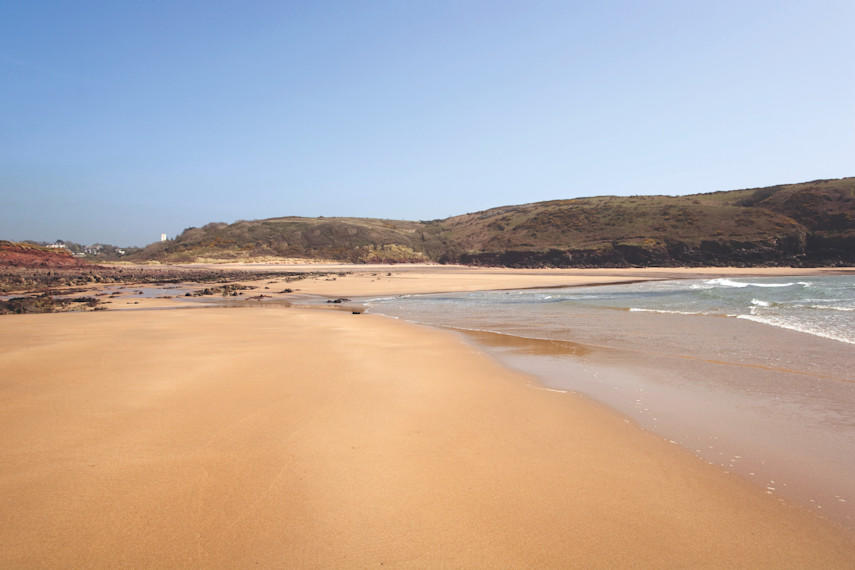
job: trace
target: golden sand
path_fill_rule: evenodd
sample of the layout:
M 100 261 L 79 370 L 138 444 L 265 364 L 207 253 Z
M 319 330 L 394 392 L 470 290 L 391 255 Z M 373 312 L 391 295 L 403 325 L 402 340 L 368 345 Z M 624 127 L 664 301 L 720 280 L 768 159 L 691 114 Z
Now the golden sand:
M 0 325 L 0 567 L 283 568 L 447 567 L 451 568 L 592 567 L 851 567 L 855 558 L 854 537 L 801 508 L 788 505 L 641 430 L 618 415 L 580 397 L 540 389 L 531 379 L 503 368 L 451 334 L 377 316 L 331 311 L 256 307 L 7 316 Z M 316 280 L 317 293 L 335 294 L 352 276 L 334 281 Z

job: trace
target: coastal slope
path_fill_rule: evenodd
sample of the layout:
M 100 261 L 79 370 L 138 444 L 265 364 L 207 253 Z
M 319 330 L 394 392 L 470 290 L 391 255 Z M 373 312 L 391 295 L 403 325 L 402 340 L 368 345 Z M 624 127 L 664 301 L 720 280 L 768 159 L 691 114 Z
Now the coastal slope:
M 199 228 L 188 228 L 173 239 L 151 245 L 127 258 L 139 261 L 182 262 L 206 260 L 244 261 L 287 258 L 365 263 L 437 262 L 525 268 L 546 267 L 752 266 L 833 266 L 855 264 L 855 177 L 759 188 L 679 196 L 609 196 L 550 201 L 500 207 L 439 220 L 409 221 L 362 218 L 318 218 L 284 217 L 231 223 L 211 223 Z

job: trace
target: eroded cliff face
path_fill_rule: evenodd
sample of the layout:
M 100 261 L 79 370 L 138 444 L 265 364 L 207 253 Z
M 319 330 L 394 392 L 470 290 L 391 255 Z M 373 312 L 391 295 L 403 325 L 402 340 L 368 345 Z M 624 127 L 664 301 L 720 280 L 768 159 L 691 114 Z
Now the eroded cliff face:
M 791 255 L 767 244 L 749 243 L 728 243 L 708 242 L 696 248 L 677 243 L 666 249 L 647 249 L 637 246 L 621 246 L 591 250 L 512 251 L 463 254 L 456 258 L 444 258 L 441 262 L 485 266 L 501 266 L 518 268 L 567 267 L 589 268 L 596 267 L 636 267 L 659 266 L 664 267 L 693 266 L 734 266 L 738 267 L 761 266 L 781 266 L 846 265 L 845 260 L 832 260 L 827 257 L 815 262 L 805 256 Z
M 511 250 L 495 252 L 472 252 L 444 258 L 442 262 L 489 266 L 503 266 L 521 268 L 560 267 L 617 267 L 674 266 L 787 266 L 850 265 L 855 264 L 855 243 L 830 243 L 824 240 L 809 240 L 806 233 L 752 241 L 722 240 L 703 240 L 697 243 L 678 241 L 649 245 L 611 244 L 596 248 L 584 249 Z
M 75 257 L 70 252 L 60 249 L 56 249 L 23 243 L 19 243 L 0 240 L 0 265 L 11 267 L 34 268 L 57 267 L 87 267 L 92 265 L 86 261 Z

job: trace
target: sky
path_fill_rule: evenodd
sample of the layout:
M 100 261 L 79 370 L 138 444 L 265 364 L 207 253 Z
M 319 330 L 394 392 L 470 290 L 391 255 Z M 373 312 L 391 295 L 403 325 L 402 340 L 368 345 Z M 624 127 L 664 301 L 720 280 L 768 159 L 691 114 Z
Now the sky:
M 141 246 L 207 223 L 289 216 L 342 216 L 429 220 L 506 205 L 597 195 L 688 194 L 855 176 L 855 4 L 852 0 L 772 1 L 504 1 L 500 0 L 276 1 L 78 1 L 9 0 L 0 7 L 0 239 L 73 242 Z

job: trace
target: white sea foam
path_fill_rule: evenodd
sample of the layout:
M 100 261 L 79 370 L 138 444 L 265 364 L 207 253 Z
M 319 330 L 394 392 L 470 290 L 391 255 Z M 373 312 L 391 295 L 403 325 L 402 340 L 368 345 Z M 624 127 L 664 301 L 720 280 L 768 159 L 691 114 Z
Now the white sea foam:
M 705 284 L 713 286 L 729 287 L 736 288 L 741 288 L 748 287 L 749 284 L 735 281 L 725 278 L 718 278 L 705 281 Z
M 833 311 L 846 312 L 855 312 L 855 307 L 849 307 L 826 305 L 810 305 L 809 308 L 819 310 Z M 798 307 L 804 307 L 803 305 Z
M 681 311 L 673 310 L 655 309 L 637 308 L 632 307 L 628 309 L 631 312 L 643 312 L 665 314 L 693 315 L 702 315 L 707 314 L 702 312 Z
M 743 314 L 736 317 L 737 318 L 799 332 L 850 344 L 855 344 L 855 338 L 839 334 L 805 324 L 801 323 L 794 323 L 778 318 L 763 316 L 759 316 L 755 314 Z
M 621 310 L 638 314 L 643 313 L 729 317 L 752 320 L 759 323 L 832 339 L 849 344 L 855 343 L 855 324 L 849 316 L 855 311 L 855 281 L 845 276 L 822 276 L 808 282 L 795 279 L 741 278 L 724 277 L 715 279 L 567 289 L 559 291 L 527 290 L 497 292 L 455 293 L 385 297 L 368 303 L 372 310 L 404 314 L 405 318 L 448 326 L 491 329 L 491 320 L 521 323 L 518 329 L 527 331 L 524 336 L 544 327 L 559 330 L 585 324 L 584 320 L 578 321 L 576 307 L 584 310 Z
M 727 278 L 717 278 L 703 282 L 707 285 L 729 288 L 744 288 L 748 287 L 771 288 L 780 288 L 791 287 L 795 285 L 801 285 L 805 287 L 810 286 L 812 283 L 804 282 L 772 283 L 741 282 L 732 280 Z
M 753 287 L 768 288 L 780 288 L 791 287 L 800 283 L 793 282 L 791 283 L 749 283 L 748 285 Z

